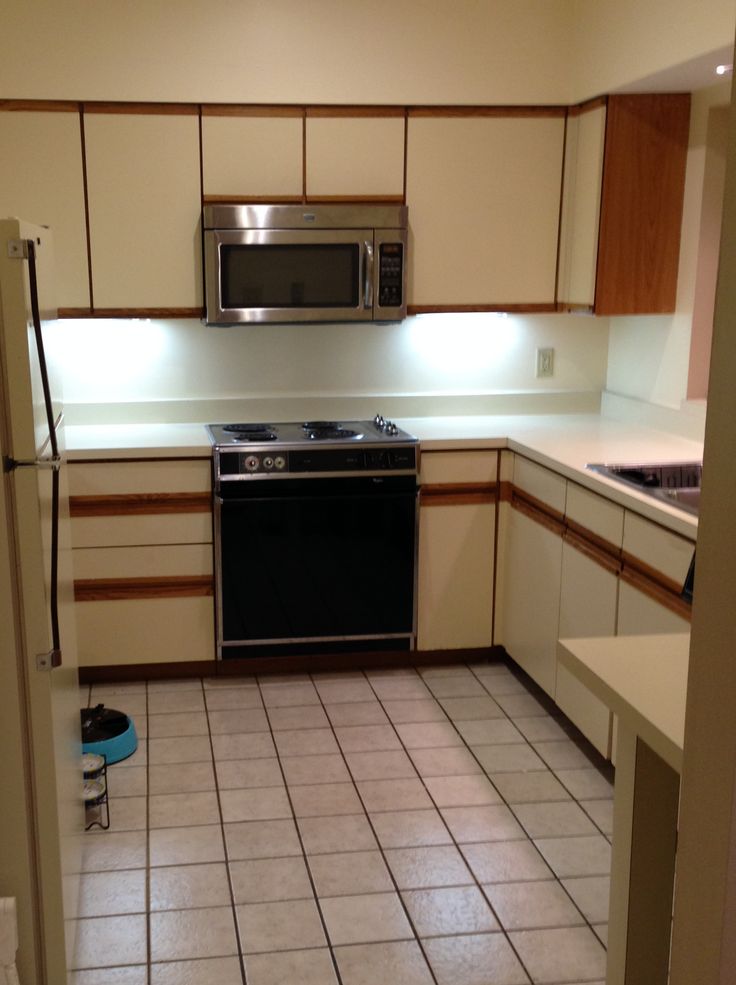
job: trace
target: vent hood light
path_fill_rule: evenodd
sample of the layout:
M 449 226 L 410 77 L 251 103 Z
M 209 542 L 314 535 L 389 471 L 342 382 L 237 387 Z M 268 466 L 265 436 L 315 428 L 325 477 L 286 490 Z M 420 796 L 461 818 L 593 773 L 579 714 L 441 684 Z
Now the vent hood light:
M 715 70 L 716 74 L 720 76 L 724 76 L 732 73 L 733 69 L 733 64 L 719 64 Z

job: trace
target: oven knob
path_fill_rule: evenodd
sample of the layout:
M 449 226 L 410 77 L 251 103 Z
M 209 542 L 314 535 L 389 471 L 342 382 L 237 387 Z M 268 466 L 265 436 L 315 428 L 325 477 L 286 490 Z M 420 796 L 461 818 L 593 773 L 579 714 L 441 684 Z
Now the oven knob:
M 399 429 L 395 423 L 391 421 L 386 421 L 385 432 L 386 433 L 391 436 L 395 436 L 398 432 Z
M 276 456 L 273 461 L 274 467 L 278 470 L 283 470 L 286 465 L 286 459 L 282 456 Z
M 248 455 L 245 459 L 244 463 L 246 470 L 250 472 L 254 472 L 258 470 L 259 464 L 259 460 L 257 456 L 253 455 Z
M 374 419 L 374 425 L 379 431 L 383 431 L 385 424 L 384 418 L 379 414 L 377 414 Z
M 263 460 L 263 467 L 268 470 L 272 469 L 274 466 L 274 459 L 269 456 L 265 456 Z

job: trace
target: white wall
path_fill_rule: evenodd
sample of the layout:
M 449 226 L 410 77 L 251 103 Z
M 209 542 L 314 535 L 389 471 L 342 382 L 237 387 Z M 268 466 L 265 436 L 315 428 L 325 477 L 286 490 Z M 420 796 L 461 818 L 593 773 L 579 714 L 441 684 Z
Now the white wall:
M 678 409 L 687 396 L 692 326 L 696 295 L 703 197 L 703 178 L 705 173 L 709 114 L 712 107 L 728 104 L 731 84 L 726 82 L 695 93 L 693 97 L 679 267 L 676 312 L 672 315 L 645 317 L 615 317 L 610 319 L 610 335 L 608 359 L 607 389 L 615 393 Z M 701 263 L 701 276 L 708 276 Z M 715 269 L 710 269 L 710 276 L 715 277 Z
M 51 355 L 62 371 L 69 423 L 92 423 L 104 414 L 149 414 L 150 408 L 114 408 L 116 402 L 185 402 L 185 410 L 159 407 L 159 420 L 169 413 L 195 421 L 208 418 L 197 402 L 302 398 L 429 397 L 428 408 L 440 397 L 468 398 L 530 392 L 599 392 L 604 384 L 607 347 L 607 320 L 575 315 L 504 316 L 488 314 L 418 316 L 397 324 L 211 327 L 194 320 L 149 321 L 97 320 L 64 320 L 57 323 Z M 535 379 L 535 348 L 555 346 L 555 375 L 550 379 Z M 470 404 L 459 402 L 457 412 Z

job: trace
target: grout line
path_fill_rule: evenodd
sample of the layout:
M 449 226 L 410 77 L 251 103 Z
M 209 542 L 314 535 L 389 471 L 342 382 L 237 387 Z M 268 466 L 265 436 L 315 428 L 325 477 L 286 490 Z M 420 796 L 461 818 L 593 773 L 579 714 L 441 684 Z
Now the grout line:
M 150 785 L 149 762 L 149 736 L 150 732 L 148 718 L 148 684 L 146 683 L 145 697 L 146 731 L 145 743 L 146 753 L 145 771 L 146 785 L 145 797 L 146 847 L 145 874 L 145 897 L 144 901 L 146 916 L 146 983 L 150 983 L 152 975 L 151 969 L 152 961 L 151 903 L 151 862 L 150 839 Z
M 269 728 L 269 733 L 274 746 L 277 760 L 281 774 L 285 791 L 292 814 L 292 819 L 302 853 L 301 857 L 306 870 L 328 950 L 338 985 L 342 985 L 342 978 L 330 938 L 311 869 L 308 860 L 301 831 L 283 766 L 282 758 L 277 745 L 272 727 L 268 708 L 263 697 L 260 681 L 257 686 L 262 702 Z
M 313 675 L 310 675 L 311 682 L 317 693 L 323 710 L 330 724 L 330 729 L 337 744 L 342 758 L 364 812 L 366 820 L 374 837 L 384 865 L 394 887 L 395 892 L 416 942 L 425 961 L 428 970 L 435 985 L 439 985 L 438 980 L 435 973 L 401 891 L 396 878 L 386 857 L 385 851 L 376 831 L 373 822 L 346 756 L 342 749 L 336 732 L 321 696 L 313 681 Z M 363 671 L 363 677 L 375 695 L 374 690 L 370 680 Z M 381 942 L 355 942 L 360 944 Z
M 217 766 L 214 751 L 213 738 L 210 725 L 209 710 L 206 699 L 206 690 L 201 680 L 202 694 L 208 730 L 207 736 L 210 746 L 212 770 L 214 779 L 214 790 L 219 818 L 219 825 L 230 898 L 230 908 L 234 926 L 242 982 L 246 985 L 247 981 L 245 962 L 237 913 L 236 903 L 225 834 Z

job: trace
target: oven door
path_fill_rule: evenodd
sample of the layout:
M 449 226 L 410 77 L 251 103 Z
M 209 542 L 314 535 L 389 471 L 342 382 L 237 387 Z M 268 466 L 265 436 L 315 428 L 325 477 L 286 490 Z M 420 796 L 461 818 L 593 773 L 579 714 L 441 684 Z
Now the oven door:
M 238 482 L 226 485 L 215 499 L 217 572 L 218 655 L 238 657 L 237 648 L 271 644 L 300 644 L 346 641 L 345 651 L 353 648 L 348 641 L 403 640 L 405 649 L 412 646 L 415 632 L 415 603 L 417 479 L 391 476 Z
M 372 229 L 330 230 L 236 230 L 214 229 L 204 232 L 206 313 L 207 321 L 215 324 L 284 322 L 373 320 L 374 315 L 374 234 Z

